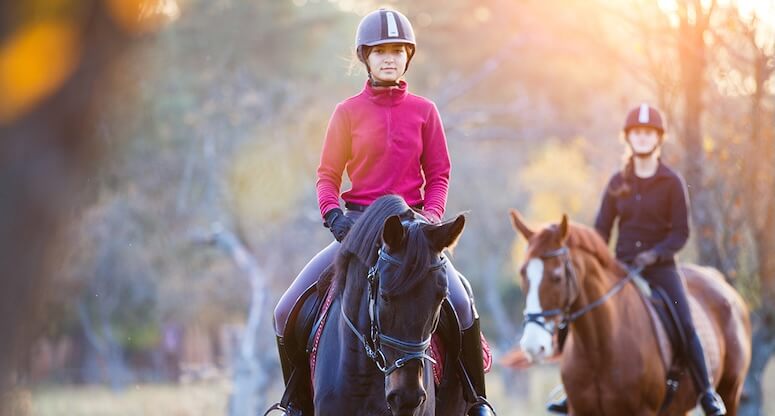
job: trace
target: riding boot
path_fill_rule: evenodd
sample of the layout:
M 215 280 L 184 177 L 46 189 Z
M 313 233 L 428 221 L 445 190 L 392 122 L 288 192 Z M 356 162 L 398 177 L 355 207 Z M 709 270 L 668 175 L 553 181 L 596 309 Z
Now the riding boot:
M 713 388 L 707 368 L 701 343 L 695 331 L 691 331 L 688 337 L 688 353 L 690 372 L 696 389 L 700 394 L 699 399 L 699 403 L 706 416 L 721 416 L 726 415 L 726 409 L 723 401 Z
M 546 405 L 546 409 L 551 413 L 564 415 L 568 414 L 568 405 L 567 396 L 563 394 L 562 397 L 558 398 L 557 400 L 551 401 Z
M 467 414 L 470 416 L 494 416 L 495 412 L 493 408 L 486 398 L 485 385 L 484 367 L 481 336 L 479 323 L 479 319 L 475 318 L 472 327 L 462 331 L 461 360 L 464 379 L 463 382 L 469 381 L 474 394 L 473 404 L 469 409 Z
M 281 402 L 274 404 L 271 408 L 266 411 L 265 416 L 276 410 L 287 416 L 302 416 L 302 411 L 294 405 L 295 396 L 295 392 L 292 387 L 289 391 L 288 386 L 294 373 L 295 367 L 293 362 L 289 356 L 281 336 L 276 336 L 277 345 L 284 382 L 284 386 L 286 386 L 286 391 Z

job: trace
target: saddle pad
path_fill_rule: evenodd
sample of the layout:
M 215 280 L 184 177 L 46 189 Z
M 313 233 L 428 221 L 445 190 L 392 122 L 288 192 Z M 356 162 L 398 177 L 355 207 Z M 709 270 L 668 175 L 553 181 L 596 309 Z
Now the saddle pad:
M 689 295 L 689 299 L 690 309 L 697 334 L 703 347 L 705 357 L 706 365 L 710 374 L 716 373 L 721 364 L 721 354 L 717 338 L 717 334 L 714 330 L 711 319 L 707 313 L 700 305 L 698 301 L 693 296 Z
M 712 373 L 719 367 L 721 359 L 719 348 L 710 318 L 693 295 L 687 292 L 687 296 L 689 301 L 690 311 L 696 330 L 704 350 L 707 368 Z M 656 336 L 664 368 L 668 370 L 671 365 L 674 352 L 670 340 L 664 327 L 664 325 L 649 298 L 647 293 L 644 292 L 640 286 L 636 285 L 639 294 L 650 315 L 652 327 Z

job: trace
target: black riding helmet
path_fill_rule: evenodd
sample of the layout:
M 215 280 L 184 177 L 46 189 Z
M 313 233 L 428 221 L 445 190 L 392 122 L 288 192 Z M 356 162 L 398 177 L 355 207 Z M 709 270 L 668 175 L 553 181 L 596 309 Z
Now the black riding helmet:
M 366 15 L 361 21 L 357 30 L 355 43 L 357 56 L 366 66 L 368 75 L 373 86 L 397 86 L 398 82 L 381 82 L 373 79 L 368 65 L 367 54 L 369 48 L 378 45 L 392 43 L 401 43 L 407 45 L 408 53 L 405 73 L 415 52 L 416 44 L 413 28 L 408 18 L 398 11 L 381 8 Z

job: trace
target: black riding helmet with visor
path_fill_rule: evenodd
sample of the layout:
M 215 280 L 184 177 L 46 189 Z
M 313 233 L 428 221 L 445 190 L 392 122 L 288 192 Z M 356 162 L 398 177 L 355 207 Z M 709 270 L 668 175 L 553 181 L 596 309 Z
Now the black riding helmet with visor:
M 411 24 L 407 17 L 398 11 L 381 8 L 366 15 L 359 24 L 356 35 L 356 52 L 358 59 L 366 65 L 367 72 L 372 86 L 377 87 L 390 87 L 399 85 L 398 81 L 380 81 L 373 78 L 368 62 L 368 54 L 372 46 L 394 43 L 407 45 L 407 61 L 404 74 L 415 52 L 416 46 L 415 35 Z

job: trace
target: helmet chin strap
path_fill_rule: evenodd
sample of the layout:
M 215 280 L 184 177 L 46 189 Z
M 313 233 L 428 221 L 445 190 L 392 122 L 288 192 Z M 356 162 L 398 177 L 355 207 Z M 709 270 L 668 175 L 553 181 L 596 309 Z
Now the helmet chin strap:
M 383 81 L 374 79 L 370 72 L 369 74 L 369 80 L 372 87 L 397 87 L 401 84 L 397 81 Z

